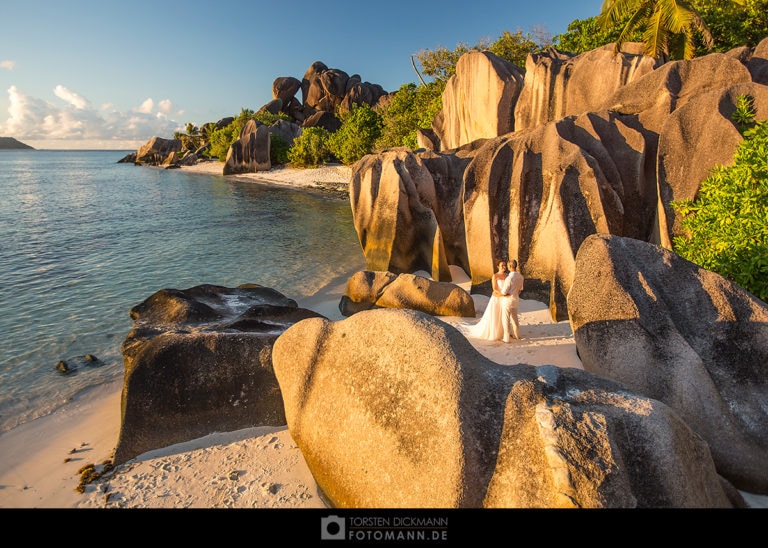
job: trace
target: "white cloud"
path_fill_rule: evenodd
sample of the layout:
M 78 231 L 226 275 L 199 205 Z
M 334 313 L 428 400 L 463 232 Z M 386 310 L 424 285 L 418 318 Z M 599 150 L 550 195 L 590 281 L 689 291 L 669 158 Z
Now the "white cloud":
M 7 60 L 2 60 L 4 61 L 0 61 L 0 68 L 9 70 L 13 70 L 15 66 L 15 61 Z
M 77 109 L 82 110 L 90 108 L 89 102 L 78 94 L 71 91 L 61 85 L 57 85 L 54 89 L 54 94 Z
M 75 92 L 60 85 L 53 90 L 54 95 L 66 104 L 60 105 L 27 95 L 14 85 L 8 89 L 9 104 L 7 121 L 0 123 L 0 135 L 12 136 L 21 141 L 45 141 L 58 140 L 71 142 L 71 148 L 79 148 L 78 142 L 100 142 L 133 141 L 143 144 L 153 137 L 171 138 L 175 131 L 182 129 L 183 125 L 167 118 L 173 107 L 170 100 L 162 100 L 156 112 L 152 98 L 146 99 L 139 107 L 127 112 L 120 112 L 108 103 L 98 108 L 93 107 L 89 100 Z
M 154 102 L 151 98 L 147 98 L 140 106 L 133 110 L 137 111 L 136 112 L 148 114 L 151 113 L 154 107 Z

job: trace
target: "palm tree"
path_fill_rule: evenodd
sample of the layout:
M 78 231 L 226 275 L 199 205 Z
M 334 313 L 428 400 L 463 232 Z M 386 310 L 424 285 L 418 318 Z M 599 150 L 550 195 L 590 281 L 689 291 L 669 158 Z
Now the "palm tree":
M 190 122 L 186 124 L 186 128 L 187 135 L 192 136 L 198 136 L 200 133 L 200 129 L 191 122 Z
M 620 51 L 622 43 L 627 41 L 634 31 L 641 29 L 645 46 L 644 53 L 648 56 L 683 59 L 692 59 L 695 53 L 695 36 L 700 36 L 704 46 L 709 50 L 714 44 L 713 37 L 700 15 L 685 0 L 604 0 L 598 20 L 605 30 L 622 21 L 627 21 L 616 43 L 616 50 Z M 744 0 L 730 0 L 739 5 L 743 5 Z

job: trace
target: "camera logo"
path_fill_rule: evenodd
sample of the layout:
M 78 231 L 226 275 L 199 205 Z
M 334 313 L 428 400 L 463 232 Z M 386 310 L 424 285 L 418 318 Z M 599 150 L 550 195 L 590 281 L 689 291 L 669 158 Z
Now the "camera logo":
M 345 536 L 345 518 L 334 515 L 321 518 L 321 540 L 344 540 Z

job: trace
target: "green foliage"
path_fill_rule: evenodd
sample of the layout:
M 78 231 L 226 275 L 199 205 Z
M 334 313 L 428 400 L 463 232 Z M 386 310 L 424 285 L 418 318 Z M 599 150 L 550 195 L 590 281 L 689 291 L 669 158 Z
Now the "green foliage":
M 487 39 L 481 39 L 473 46 L 459 42 L 453 51 L 441 46 L 433 50 L 422 50 L 415 55 L 422 68 L 422 73 L 444 84 L 455 72 L 456 65 L 460 57 L 472 49 L 483 51 L 490 51 L 496 55 L 511 62 L 524 70 L 527 55 L 552 45 L 552 38 L 542 29 L 535 29 L 531 32 L 524 33 L 519 30 L 514 33 L 506 30 L 493 43 Z
M 289 150 L 287 155 L 289 164 L 293 167 L 302 168 L 316 167 L 325 163 L 331 154 L 328 145 L 328 141 L 330 134 L 326 129 L 318 126 L 314 127 L 304 128 L 301 135 L 294 140 L 294 144 Z
M 621 43 L 629 41 L 632 34 L 641 31 L 646 55 L 676 59 L 691 59 L 695 56 L 697 38 L 707 49 L 713 46 L 711 33 L 700 15 L 685 0 L 605 0 L 598 20 L 606 30 L 613 27 L 620 21 L 626 21 L 622 31 L 617 40 L 617 49 Z
M 740 2 L 716 0 L 693 0 L 675 3 L 697 14 L 712 39 L 708 42 L 707 37 L 693 26 L 688 26 L 691 42 L 687 45 L 693 48 L 693 57 L 712 52 L 725 52 L 740 46 L 754 47 L 762 39 L 768 36 L 768 0 L 740 0 Z M 574 53 L 582 53 L 613 42 L 643 42 L 648 37 L 653 40 L 653 29 L 649 27 L 654 7 L 665 2 L 628 1 L 610 2 L 610 6 L 628 8 L 614 11 L 612 18 L 607 17 L 605 10 L 601 15 L 583 20 L 576 20 L 570 23 L 566 33 L 555 36 L 554 41 L 558 49 Z M 676 43 L 673 36 L 669 35 L 670 45 L 685 48 L 686 42 L 678 37 Z M 622 32 L 634 19 L 634 25 L 622 37 Z M 672 54 L 671 58 L 683 58 L 678 54 Z M 664 20 L 655 20 L 659 25 Z
M 768 0 L 606 0 L 598 20 L 606 31 L 612 33 L 617 24 L 623 28 L 622 33 L 616 38 L 617 42 L 636 41 L 638 31 L 649 55 L 665 55 L 672 59 L 688 59 L 714 51 L 725 52 L 735 47 L 746 46 L 754 47 L 760 40 L 768 35 Z
M 382 128 L 382 118 L 367 104 L 353 105 L 350 111 L 340 114 L 341 127 L 328 138 L 328 145 L 331 153 L 345 165 L 350 165 L 371 152 L 377 139 L 381 136 Z
M 524 70 L 528 54 L 539 51 L 551 43 L 551 38 L 542 35 L 538 40 L 530 33 L 525 34 L 519 30 L 513 34 L 506 29 L 499 38 L 498 38 L 486 48 L 496 55 L 511 62 Z
M 743 140 L 736 152 L 733 165 L 727 167 L 717 166 L 702 184 L 695 199 L 672 202 L 672 206 L 683 218 L 682 225 L 686 235 L 673 238 L 674 251 L 686 259 L 723 276 L 746 289 L 761 300 L 768 302 L 768 121 L 760 121 L 752 128 L 745 131 Z
M 288 163 L 288 155 L 289 147 L 286 141 L 280 136 L 276 134 L 270 134 L 270 162 L 274 165 L 280 165 Z
M 232 144 L 238 139 L 242 129 L 248 121 L 255 120 L 265 125 L 270 126 L 279 120 L 290 120 L 289 116 L 284 113 L 273 114 L 267 111 L 262 111 L 257 113 L 250 109 L 242 108 L 240 113 L 228 126 L 221 128 L 216 128 L 216 123 L 211 122 L 198 129 L 193 123 L 186 123 L 187 135 L 179 133 L 173 135 L 182 141 L 182 146 L 189 150 L 197 150 L 206 140 L 209 145 L 205 153 L 208 157 L 224 161 Z M 287 144 L 276 143 L 272 139 L 270 155 L 274 163 L 286 163 Z
M 244 124 L 235 120 L 227 126 L 213 131 L 209 137 L 210 146 L 208 152 L 211 157 L 216 158 L 220 161 L 224 162 L 231 146 L 239 137 L 240 132 Z
M 249 120 L 254 119 L 254 111 L 246 108 L 242 108 L 240 114 L 227 126 L 218 129 L 214 129 L 209 135 L 209 140 L 210 146 L 208 150 L 208 155 L 213 158 L 217 158 L 220 161 L 226 161 L 226 157 L 231 146 L 239 137 L 241 130 Z M 209 127 L 215 128 L 215 125 Z
M 242 128 L 249 120 L 254 119 L 255 113 L 252 109 L 242 108 L 238 116 L 234 118 L 233 124 L 239 124 Z
M 393 96 L 389 103 L 381 112 L 382 126 L 381 135 L 374 145 L 374 150 L 383 150 L 388 148 L 404 146 L 413 149 L 417 149 L 417 130 L 431 128 L 432 122 L 442 107 L 442 95 L 445 85 L 436 81 L 418 87 L 413 83 L 402 85 Z
M 422 50 L 415 54 L 421 66 L 421 73 L 443 83 L 443 86 L 447 81 L 455 72 L 456 65 L 460 57 L 471 49 L 466 43 L 458 43 L 454 50 L 449 50 L 443 46 L 439 46 L 434 50 Z
M 690 0 L 690 5 L 702 18 L 711 32 L 714 44 L 710 51 L 697 44 L 697 56 L 711 51 L 726 52 L 736 47 L 745 46 L 754 47 L 764 38 L 768 35 L 768 0 L 741 0 L 740 2 L 711 0 Z
M 260 111 L 252 116 L 253 119 L 267 126 L 271 126 L 278 121 L 283 120 L 290 120 L 290 117 L 286 114 L 280 111 L 278 114 L 274 114 L 268 111 Z
M 739 95 L 736 99 L 736 109 L 732 116 L 732 120 L 743 135 L 745 131 L 754 126 L 755 122 L 756 111 L 754 105 L 754 97 L 747 95 Z
M 611 26 L 603 27 L 597 16 L 582 20 L 575 20 L 568 25 L 566 33 L 555 36 L 554 41 L 557 48 L 564 51 L 576 54 L 587 52 L 617 41 L 629 17 L 621 19 Z M 642 32 L 636 31 L 627 37 L 627 41 L 642 42 Z

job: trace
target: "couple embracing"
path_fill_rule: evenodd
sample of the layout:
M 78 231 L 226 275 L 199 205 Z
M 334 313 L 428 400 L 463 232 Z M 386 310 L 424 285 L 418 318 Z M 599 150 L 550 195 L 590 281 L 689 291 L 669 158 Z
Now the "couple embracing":
M 469 326 L 468 331 L 471 336 L 489 340 L 502 340 L 509 343 L 510 338 L 519 339 L 519 324 L 518 317 L 519 295 L 523 287 L 524 277 L 517 271 L 518 265 L 516 260 L 505 261 L 497 260 L 497 270 L 493 277 L 493 293 L 481 319 L 475 326 Z

